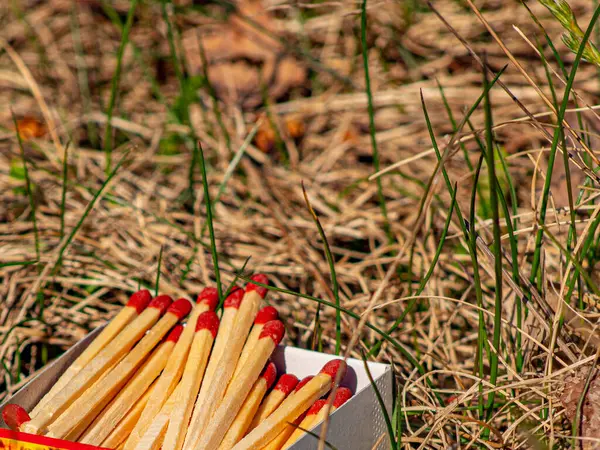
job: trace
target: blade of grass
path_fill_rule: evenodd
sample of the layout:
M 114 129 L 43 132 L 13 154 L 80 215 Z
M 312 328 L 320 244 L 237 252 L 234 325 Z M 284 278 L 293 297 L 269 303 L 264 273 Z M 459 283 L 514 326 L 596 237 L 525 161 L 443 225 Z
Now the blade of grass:
M 60 216 L 60 241 L 64 236 L 65 217 L 66 205 L 66 196 L 68 181 L 68 155 L 69 143 L 65 147 L 65 151 L 63 160 L 62 175 L 62 188 L 61 193 Z
M 305 294 L 269 285 L 263 284 L 253 280 L 246 276 L 239 274 L 239 278 L 247 282 L 251 282 L 268 290 L 307 299 L 325 306 L 331 307 L 339 311 L 356 320 L 360 320 L 361 316 L 358 314 L 341 306 L 338 306 L 334 303 Z M 418 370 L 421 375 L 425 375 L 426 373 L 423 367 L 412 355 L 403 344 L 384 331 L 369 322 L 366 322 L 365 326 L 381 336 L 398 350 L 414 368 Z
M 559 142 L 562 130 L 562 125 L 576 74 L 585 48 L 595 24 L 600 16 L 600 5 L 595 11 L 591 19 L 587 29 L 583 37 L 569 75 L 561 104 L 557 116 L 557 126 L 554 131 L 548 162 L 545 181 L 542 194 L 541 205 L 539 209 L 539 221 L 542 225 L 545 223 L 548 201 L 553 169 Z M 543 231 L 541 227 L 537 232 L 535 240 L 535 248 L 531 268 L 530 280 L 533 285 L 536 281 L 540 265 Z
M 161 272 L 161 268 L 164 245 L 161 245 L 159 253 L 158 261 L 156 278 L 155 287 L 155 296 L 158 296 L 159 290 L 159 285 Z
M 383 415 L 385 421 L 392 450 L 398 450 L 398 444 L 394 434 L 394 430 L 391 419 L 388 412 L 384 401 L 380 391 L 371 374 L 365 354 L 361 352 L 363 362 L 363 366 L 375 394 Z
M 100 188 L 94 195 L 92 199 L 86 207 L 82 215 L 75 226 L 68 235 L 66 239 L 63 240 L 58 252 L 58 257 L 53 271 L 60 266 L 61 261 L 65 251 L 72 241 L 74 237 L 93 208 L 96 202 L 111 180 L 113 179 L 117 172 L 124 162 L 129 153 L 127 151 L 122 157 L 114 168 L 109 174 Z
M 0 268 L 15 266 L 24 266 L 37 264 L 40 261 L 36 260 L 29 260 L 27 261 L 18 261 L 0 262 Z
M 503 292 L 502 263 L 502 254 L 500 220 L 497 189 L 498 181 L 496 175 L 496 166 L 494 154 L 494 148 L 493 121 L 491 101 L 487 87 L 489 83 L 486 70 L 483 70 L 484 88 L 486 92 L 484 102 L 485 130 L 487 153 L 487 167 L 490 191 L 490 205 L 492 212 L 492 221 L 493 251 L 495 258 L 494 270 L 495 276 L 495 281 L 494 324 L 492 342 L 494 348 L 490 353 L 490 384 L 496 385 L 498 376 L 499 354 L 501 351 L 501 339 Z M 491 391 L 486 405 L 487 411 L 487 419 L 490 419 L 492 415 L 495 396 L 495 391 Z M 486 438 L 490 435 L 487 427 L 483 434 Z M 487 65 L 487 61 L 483 62 Z
M 32 221 L 34 236 L 36 256 L 36 260 L 40 261 L 40 246 L 35 202 L 31 186 L 31 181 L 29 175 L 24 148 L 21 135 L 16 118 L 11 108 L 11 113 L 16 135 L 22 158 L 25 182 L 26 190 L 29 201 L 29 205 L 31 210 Z
M 438 261 L 441 254 L 452 219 L 453 212 L 456 205 L 456 198 L 457 190 L 455 185 L 452 195 L 451 201 L 446 220 L 440 236 L 438 245 L 428 271 L 422 279 L 418 288 L 414 296 L 416 297 L 420 296 L 429 280 L 433 274 Z M 409 301 L 408 305 L 387 331 L 390 334 L 394 332 L 404 320 L 407 315 L 412 311 L 418 299 L 414 298 Z M 377 354 L 382 343 L 380 339 L 370 350 L 368 354 L 369 356 Z
M 470 206 L 470 214 L 469 218 L 470 226 L 468 238 L 470 244 L 470 248 L 475 248 L 471 255 L 472 262 L 474 269 L 474 277 L 477 281 L 475 286 L 479 285 L 479 294 L 476 288 L 476 295 L 478 310 L 478 327 L 477 350 L 477 364 L 478 374 L 480 379 L 484 379 L 484 356 L 485 344 L 487 341 L 487 336 L 483 311 L 484 306 L 479 277 L 479 270 L 474 268 L 478 266 L 478 257 L 476 249 L 476 239 L 477 235 L 475 231 L 476 199 L 477 192 L 476 187 L 478 184 L 481 170 L 485 156 L 482 154 L 479 159 L 473 183 L 474 183 L 471 195 Z M 478 412 L 481 420 L 484 416 L 484 404 L 482 394 L 483 387 L 480 383 L 479 389 Z
M 122 36 L 119 48 L 117 54 L 117 61 L 116 68 L 111 81 L 111 90 L 107 112 L 107 120 L 104 138 L 104 149 L 106 161 L 106 165 L 105 169 L 107 176 L 111 171 L 112 147 L 112 118 L 118 92 L 118 88 L 122 69 L 122 62 L 125 49 L 129 41 L 129 34 L 132 27 L 134 17 L 138 2 L 138 0 L 132 0 L 128 13 L 125 25 L 122 31 Z
M 374 105 L 369 72 L 368 53 L 368 46 L 366 41 L 367 21 L 367 15 L 366 10 L 367 0 L 363 0 L 361 8 L 361 38 L 362 54 L 366 91 L 368 102 L 369 128 L 373 161 L 373 165 L 376 172 L 380 171 L 380 164 L 379 155 L 376 137 L 376 132 L 374 118 Z M 380 207 L 384 220 L 384 229 L 388 237 L 389 243 L 393 243 L 394 239 L 390 226 L 385 198 L 383 192 L 381 176 L 376 179 L 377 186 L 378 198 Z
M 305 188 L 303 181 L 302 184 L 302 189 L 306 205 L 317 227 L 320 236 L 323 242 L 324 251 L 329 267 L 333 293 L 337 307 L 340 307 L 339 286 L 337 280 L 337 276 L 335 268 L 335 265 L 328 241 L 326 235 L 318 217 L 309 200 Z M 335 354 L 339 356 L 341 349 L 341 313 L 338 308 L 336 311 L 336 337 Z
M 202 178 L 204 193 L 204 201 L 206 209 L 206 220 L 208 224 L 209 233 L 211 245 L 210 246 L 213 262 L 216 282 L 219 298 L 219 304 L 222 304 L 224 300 L 221 282 L 219 264 L 219 260 L 213 223 L 212 204 L 210 196 L 209 187 L 206 172 L 205 160 L 203 150 L 201 143 L 198 143 L 199 155 L 200 156 L 199 160 Z

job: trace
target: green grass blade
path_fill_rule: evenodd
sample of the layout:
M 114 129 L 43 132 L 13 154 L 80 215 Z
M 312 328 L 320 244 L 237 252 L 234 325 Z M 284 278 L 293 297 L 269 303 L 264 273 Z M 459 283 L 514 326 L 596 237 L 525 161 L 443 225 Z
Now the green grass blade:
M 490 188 L 490 205 L 492 212 L 492 219 L 493 251 L 495 258 L 494 262 L 495 284 L 494 323 L 492 342 L 494 348 L 490 353 L 490 383 L 495 386 L 498 376 L 499 354 L 501 350 L 502 307 L 503 301 L 502 252 L 500 221 L 497 187 L 499 185 L 496 174 L 496 164 L 494 154 L 495 147 L 494 142 L 492 108 L 489 93 L 489 89 L 485 89 L 484 111 L 485 113 L 485 132 L 487 152 L 487 162 L 488 176 Z M 491 392 L 488 398 L 487 407 L 488 420 L 492 416 L 495 396 L 495 392 Z M 487 71 L 483 70 L 484 88 L 487 88 L 489 81 L 487 77 Z M 483 432 L 489 434 L 489 429 Z
M 363 0 L 361 10 L 361 38 L 363 65 L 365 78 L 366 90 L 368 101 L 369 128 L 374 169 L 378 173 L 380 169 L 380 164 L 379 155 L 376 137 L 376 132 L 374 118 L 374 105 L 369 72 L 368 53 L 368 46 L 366 41 L 367 21 L 367 17 L 366 8 L 367 0 Z M 380 207 L 384 220 L 384 228 L 388 237 L 389 244 L 393 242 L 394 238 L 389 224 L 387 208 L 384 196 L 381 177 L 378 177 L 376 181 L 377 185 L 378 198 Z
M 562 124 L 568 104 L 570 95 L 580 62 L 584 51 L 595 24 L 600 16 L 600 7 L 596 8 L 588 27 L 582 39 L 581 43 L 570 72 L 560 108 L 557 114 L 557 126 L 554 131 L 543 190 L 540 209 L 539 207 L 539 221 L 542 225 L 545 223 L 547 207 L 549 199 L 549 194 L 555 160 L 562 129 Z M 530 279 L 531 283 L 535 284 L 540 264 L 543 230 L 540 228 L 536 234 L 534 255 L 532 261 Z
M 35 202 L 31 186 L 31 182 L 27 165 L 24 147 L 16 118 L 13 111 L 11 109 L 11 113 L 15 129 L 15 132 L 20 150 L 23 163 L 24 174 L 26 190 L 31 211 L 35 245 L 36 258 L 39 262 L 40 258 L 40 245 Z
M 340 304 L 339 289 L 335 267 L 335 265 L 328 241 L 326 235 L 318 217 L 309 200 L 303 182 L 302 184 L 302 189 L 306 205 L 317 227 L 320 236 L 323 242 L 324 250 L 329 267 L 333 293 L 336 304 L 339 308 Z M 335 354 L 339 356 L 341 349 L 341 314 L 338 308 L 336 311 L 336 339 Z
M 128 155 L 126 152 L 109 174 L 100 188 L 94 195 L 92 199 L 85 209 L 82 215 L 75 226 L 61 245 L 58 252 L 58 256 L 55 268 L 59 266 L 65 251 L 72 241 L 75 235 L 78 231 L 87 217 L 104 190 L 109 183 L 116 174 Z
M 219 297 L 219 304 L 222 304 L 224 300 L 221 282 L 218 253 L 213 223 L 212 203 L 211 201 L 208 182 L 206 172 L 205 160 L 202 145 L 198 143 L 199 155 L 199 160 L 202 178 L 204 193 L 204 201 L 206 209 L 206 213 L 211 245 L 210 244 L 215 274 L 215 278 Z
M 132 0 L 128 13 L 125 25 L 122 31 L 122 36 L 119 48 L 117 54 L 117 61 L 116 68 L 111 81 L 111 92 L 106 115 L 107 120 L 104 138 L 104 149 L 106 161 L 106 165 L 105 169 L 107 176 L 111 171 L 112 149 L 112 126 L 111 124 L 115 105 L 118 92 L 118 88 L 122 69 L 122 62 L 125 49 L 129 41 L 129 34 L 132 27 L 134 17 L 138 2 L 138 0 Z
M 338 306 L 334 303 L 305 294 L 265 284 L 252 280 L 249 277 L 239 274 L 239 278 L 247 282 L 252 282 L 252 283 L 272 291 L 303 298 L 335 309 L 356 320 L 360 320 L 361 316 L 358 314 L 341 306 Z M 421 375 L 425 375 L 426 373 L 423 367 L 406 348 L 405 346 L 387 333 L 369 322 L 366 322 L 365 326 L 381 336 L 398 350 L 414 368 L 418 370 Z
M 159 291 L 159 287 L 161 272 L 161 268 L 164 245 L 161 245 L 159 253 L 157 271 L 155 285 L 155 296 L 158 296 Z
M 68 143 L 65 147 L 65 151 L 63 160 L 62 171 L 62 186 L 61 193 L 60 216 L 60 241 L 64 236 L 65 217 L 66 207 L 66 195 L 68 184 L 68 151 L 69 147 Z
M 397 441 L 395 437 L 394 430 L 391 419 L 380 391 L 377 385 L 374 380 L 369 368 L 367 360 L 363 351 L 362 355 L 363 365 L 368 378 L 371 385 L 375 394 L 384 418 L 388 432 L 390 443 L 392 450 L 398 450 L 398 445 Z

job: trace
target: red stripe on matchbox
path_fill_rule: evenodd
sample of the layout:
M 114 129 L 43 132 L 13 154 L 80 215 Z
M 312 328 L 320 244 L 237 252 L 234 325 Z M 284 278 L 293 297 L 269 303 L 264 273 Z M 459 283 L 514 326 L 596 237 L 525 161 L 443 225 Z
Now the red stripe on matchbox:
M 44 436 L 36 435 L 8 430 L 4 429 L 0 429 L 0 439 L 5 439 L 17 441 L 25 448 L 27 443 L 42 446 L 48 447 L 52 449 L 75 450 L 94 450 L 105 449 L 102 447 L 98 447 L 80 443 L 51 438 Z

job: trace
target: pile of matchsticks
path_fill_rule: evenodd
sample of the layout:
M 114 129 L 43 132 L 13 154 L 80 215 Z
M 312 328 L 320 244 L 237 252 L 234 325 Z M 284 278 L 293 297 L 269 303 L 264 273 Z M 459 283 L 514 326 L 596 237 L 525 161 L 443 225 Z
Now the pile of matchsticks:
M 146 289 L 132 295 L 128 303 L 66 371 L 30 414 L 18 405 L 8 405 L 3 412 L 4 421 L 15 430 L 107 448 L 133 450 L 213 450 L 286 449 L 353 395 L 348 388 L 334 386 L 344 375 L 346 366 L 343 360 L 329 361 L 318 374 L 301 380 L 291 374 L 282 374 L 277 380 L 277 370 L 270 357 L 284 335 L 284 327 L 274 307 L 260 307 L 268 289 L 251 282 L 243 289 L 234 287 L 224 301 L 221 318 L 214 311 L 219 301 L 216 288 L 204 288 L 194 306 L 186 299 L 172 300 L 169 296 L 159 295 L 153 299 Z M 264 274 L 252 276 L 251 280 L 267 286 L 268 280 Z M 180 324 L 187 316 L 187 326 Z

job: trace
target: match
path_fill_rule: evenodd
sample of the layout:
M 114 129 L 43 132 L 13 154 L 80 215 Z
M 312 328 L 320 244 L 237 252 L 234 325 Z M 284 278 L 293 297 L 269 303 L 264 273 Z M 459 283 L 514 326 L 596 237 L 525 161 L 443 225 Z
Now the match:
M 306 434 L 306 430 L 310 431 L 325 419 L 327 415 L 332 413 L 349 399 L 352 397 L 352 391 L 345 387 L 338 388 L 329 411 L 327 407 L 329 400 L 317 400 L 309 410 L 299 426 L 290 437 L 283 447 L 284 450 L 289 448 L 303 436 Z
M 176 325 L 170 333 L 165 342 L 158 346 L 139 371 L 93 423 L 80 440 L 80 442 L 91 445 L 98 446 L 103 442 L 110 433 L 125 416 L 133 404 L 137 402 L 148 388 L 160 374 L 168 360 L 183 332 L 183 325 Z
M 295 389 L 299 382 L 298 378 L 294 375 L 290 374 L 283 374 L 279 379 L 271 392 L 261 404 L 247 431 L 250 431 L 269 416 L 273 412 L 274 412 L 290 393 Z
M 60 414 L 64 411 L 87 389 L 104 374 L 106 370 L 125 355 L 159 319 L 171 304 L 173 300 L 168 296 L 164 295 L 154 298 L 145 310 L 133 321 L 127 326 L 107 345 L 61 390 L 52 398 L 52 402 L 47 402 L 38 412 L 37 416 L 22 426 L 22 431 L 33 434 L 38 434 Z
M 201 388 L 195 402 L 189 428 L 187 429 L 183 448 L 187 448 L 194 443 L 201 432 L 202 420 L 201 422 L 202 408 L 199 406 L 204 404 L 205 399 L 209 393 L 209 389 L 216 371 L 234 328 L 235 319 L 244 296 L 244 290 L 235 286 L 226 299 L 223 306 L 223 311 L 217 335 L 202 382 Z
M 247 360 L 252 354 L 254 346 L 258 340 L 265 324 L 270 321 L 278 319 L 278 311 L 270 305 L 259 310 L 254 321 L 254 324 L 244 346 L 242 353 L 239 358 L 237 366 L 232 379 L 235 379 L 244 366 Z
M 147 307 L 152 298 L 149 290 L 140 290 L 132 295 L 127 303 L 121 310 L 106 326 L 91 344 L 86 349 L 67 369 L 56 382 L 51 389 L 42 399 L 31 412 L 31 418 L 35 418 L 38 414 L 53 397 L 59 392 L 106 346 L 135 318 Z
M 265 394 L 275 381 L 277 374 L 277 370 L 274 363 L 270 362 L 265 368 L 259 378 L 255 383 L 232 423 L 229 427 L 218 449 L 221 450 L 230 450 L 246 433 L 252 420 L 256 413 Z
M 219 323 L 218 316 L 212 312 L 208 312 L 201 315 L 198 319 L 196 327 L 196 333 L 184 375 L 180 384 L 181 388 L 176 399 L 176 406 L 171 413 L 169 422 L 163 445 L 163 450 L 180 450 L 183 446 L 186 431 L 191 417 L 194 404 L 194 400 L 197 396 L 201 386 L 213 342 L 218 333 Z
M 200 315 L 208 311 L 214 310 L 218 302 L 218 297 L 216 289 L 211 287 L 207 287 L 197 297 L 196 304 L 189 317 L 185 328 L 174 350 L 167 363 L 164 371 L 159 378 L 157 385 L 144 409 L 140 418 L 131 435 L 125 444 L 125 450 L 133 449 L 139 440 L 147 430 L 150 424 L 174 390 L 182 376 L 186 362 L 196 329 L 196 324 Z
M 320 372 L 291 396 L 284 401 L 278 409 L 233 447 L 236 450 L 257 450 L 267 444 L 285 428 L 287 424 L 293 422 L 317 400 L 330 390 L 338 372 L 341 372 L 340 376 L 344 376 L 346 369 L 346 363 L 342 360 L 333 360 L 326 364 Z
M 143 395 L 128 412 L 124 418 L 119 423 L 110 433 L 104 441 L 102 442 L 101 447 L 105 448 L 114 449 L 123 444 L 135 426 L 141 416 L 143 410 L 151 394 L 153 389 L 156 385 L 156 380 L 146 391 Z
M 190 302 L 185 299 L 179 299 L 170 306 L 163 317 L 158 322 L 141 340 L 123 360 L 105 378 L 105 383 L 97 385 L 86 391 L 73 402 L 48 428 L 50 437 L 62 438 L 80 422 L 84 420 L 91 410 L 105 398 L 114 395 L 157 344 L 175 324 L 188 314 L 191 308 Z
M 252 283 L 248 283 L 242 300 L 235 318 L 232 331 L 224 349 L 220 356 L 210 383 L 203 384 L 196 406 L 199 413 L 196 417 L 192 417 L 193 428 L 188 433 L 184 445 L 184 450 L 192 450 L 196 448 L 203 434 L 207 433 L 214 434 L 208 429 L 207 425 L 223 397 L 236 366 L 244 344 L 259 309 L 260 303 L 266 293 L 266 289 Z M 266 276 L 259 274 L 250 279 L 265 283 L 267 282 Z M 224 433 L 227 429 L 218 428 L 218 434 Z M 264 361 L 255 378 L 257 378 L 264 365 Z M 251 389 L 251 385 L 246 388 Z
M 254 348 L 253 356 L 239 374 L 237 378 L 233 379 L 226 391 L 222 401 L 211 419 L 210 426 L 206 428 L 195 449 L 213 448 L 218 446 L 242 406 L 242 404 L 272 353 L 283 337 L 285 330 L 283 323 L 277 319 L 266 323 Z

